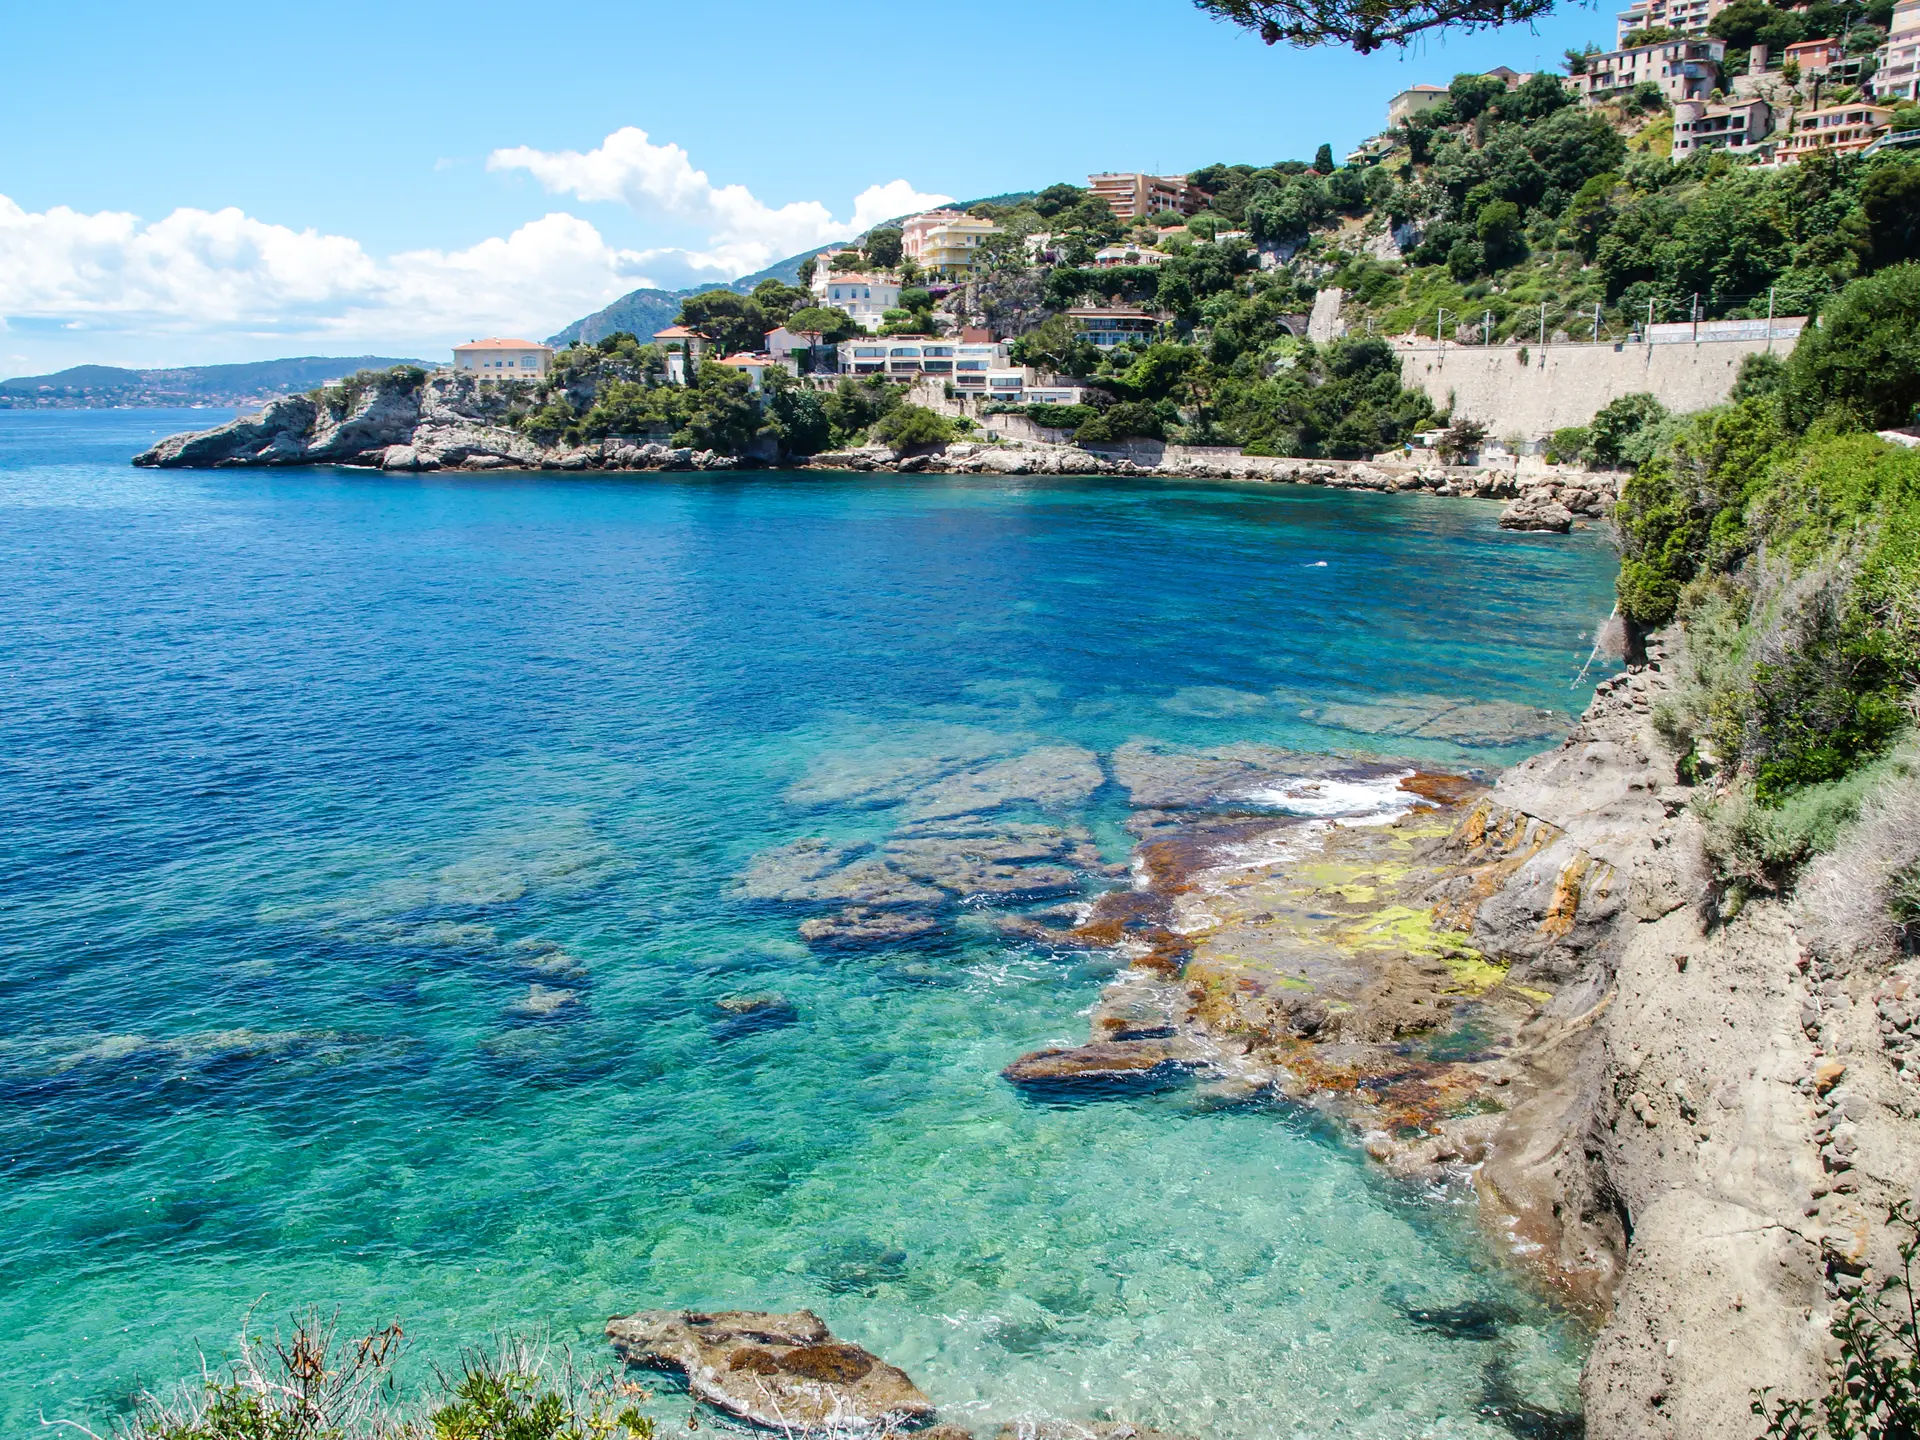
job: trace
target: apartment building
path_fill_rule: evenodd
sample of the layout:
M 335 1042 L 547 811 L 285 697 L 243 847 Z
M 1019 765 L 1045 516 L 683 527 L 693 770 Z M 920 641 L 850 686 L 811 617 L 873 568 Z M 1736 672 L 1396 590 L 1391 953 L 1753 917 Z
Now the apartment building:
M 1694 100 L 1704 101 L 1718 85 L 1726 45 L 1718 40 L 1693 39 L 1663 42 L 1589 56 L 1587 72 L 1569 79 L 1586 105 L 1625 96 L 1642 83 L 1654 83 L 1671 104 Z
M 1732 0 L 1635 0 L 1634 4 L 1616 14 L 1616 45 L 1623 44 L 1628 35 L 1637 30 L 1665 28 L 1684 36 L 1704 36 L 1711 21 Z
M 473 374 L 481 380 L 531 380 L 543 377 L 549 373 L 554 352 L 550 346 L 523 339 L 491 337 L 453 347 L 454 368 L 457 372 Z
M 1123 220 L 1137 220 L 1168 211 L 1186 215 L 1194 214 L 1205 205 L 1205 195 L 1180 176 L 1155 176 L 1137 173 L 1104 173 L 1088 176 L 1088 186 L 1095 196 L 1108 204 L 1117 218 Z
M 1897 101 L 1920 102 L 1920 0 L 1903 0 L 1895 6 L 1887 42 L 1876 51 L 1877 68 L 1869 84 L 1873 98 L 1879 101 Z
M 1790 164 L 1820 150 L 1843 154 L 1865 149 L 1877 136 L 1887 132 L 1894 112 L 1888 107 L 1855 103 L 1802 112 L 1794 116 L 1789 130 L 1776 151 L 1777 161 Z
M 948 209 L 939 209 L 911 217 L 902 223 L 902 244 L 904 252 L 926 270 L 947 276 L 963 276 L 971 273 L 978 258 L 978 247 L 984 239 L 999 232 L 999 227 L 990 221 Z
M 1701 150 L 1723 149 L 1735 154 L 1754 154 L 1774 131 L 1773 110 L 1766 100 L 1756 97 L 1721 104 L 1699 101 L 1682 101 L 1673 106 L 1674 132 L 1672 144 L 1672 161 L 1677 164 Z

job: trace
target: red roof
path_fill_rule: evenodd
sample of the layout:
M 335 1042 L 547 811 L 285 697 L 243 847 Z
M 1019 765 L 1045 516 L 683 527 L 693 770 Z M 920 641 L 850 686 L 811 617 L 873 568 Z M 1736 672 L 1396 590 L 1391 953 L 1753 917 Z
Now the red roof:
M 550 346 L 524 339 L 491 337 L 486 339 L 471 341 L 465 344 L 454 347 L 455 354 L 465 351 L 510 350 L 550 350 Z
M 710 338 L 699 332 L 695 331 L 683 326 L 676 324 L 654 333 L 654 339 L 681 339 L 698 338 L 704 340 Z

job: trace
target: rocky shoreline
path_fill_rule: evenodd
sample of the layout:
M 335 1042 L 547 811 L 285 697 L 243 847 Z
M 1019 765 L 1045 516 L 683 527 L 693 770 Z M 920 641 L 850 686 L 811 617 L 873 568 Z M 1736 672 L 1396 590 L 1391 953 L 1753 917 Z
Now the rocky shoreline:
M 580 445 L 542 445 L 510 425 L 506 402 L 470 376 L 438 372 L 420 379 L 382 375 L 360 392 L 276 399 L 259 412 L 210 429 L 167 437 L 133 459 L 135 466 L 154 468 L 237 468 L 324 465 L 364 466 L 390 472 L 535 470 L 554 472 L 724 472 L 771 464 L 773 455 L 741 457 L 671 445 L 643 437 L 613 437 Z M 883 471 L 906 474 L 1075 475 L 1257 481 L 1375 492 L 1405 492 L 1510 501 L 1499 522 L 1508 528 L 1566 533 L 1577 523 L 1603 520 L 1616 496 L 1617 476 L 1547 470 L 1522 476 L 1511 470 L 1415 463 L 1280 459 L 1227 453 L 1198 456 L 1177 451 L 1143 464 L 1129 453 L 1103 453 L 1067 444 L 997 439 L 930 447 L 902 453 L 875 446 L 792 458 L 787 468 L 829 471 Z
M 810 840 L 763 853 L 742 890 L 825 922 L 799 933 L 819 944 L 898 943 L 954 923 L 956 897 L 986 903 L 999 932 L 1051 948 L 1110 952 L 1123 963 L 1092 1012 L 1087 1041 L 1013 1058 L 1004 1079 L 1046 1102 L 1088 1101 L 1181 1085 L 1222 1104 L 1278 1093 L 1328 1114 L 1395 1175 L 1475 1189 L 1485 1227 L 1523 1269 L 1596 1326 L 1583 1380 L 1586 1434 L 1601 1440 L 1757 1434 L 1749 1403 L 1762 1386 L 1790 1396 L 1823 1388 L 1833 1307 L 1896 1261 L 1883 1216 L 1920 1181 L 1920 1096 L 1913 1077 L 1920 969 L 1821 953 L 1797 908 L 1765 899 L 1717 919 L 1686 785 L 1652 718 L 1684 657 L 1673 635 L 1652 640 L 1644 662 L 1605 682 L 1565 740 L 1494 781 L 1236 745 L 1197 753 L 1135 744 L 1105 762 L 1133 803 L 1131 882 L 1116 887 L 1082 832 L 990 820 L 1001 802 L 1057 803 L 1093 783 L 1097 757 L 1077 752 L 899 778 L 909 814 L 896 838 L 857 852 Z

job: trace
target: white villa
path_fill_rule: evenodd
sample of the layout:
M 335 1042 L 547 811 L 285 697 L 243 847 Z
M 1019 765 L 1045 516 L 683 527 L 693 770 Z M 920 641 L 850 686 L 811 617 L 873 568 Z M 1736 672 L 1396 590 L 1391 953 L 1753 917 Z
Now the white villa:
M 453 348 L 454 367 L 457 372 L 474 374 L 483 380 L 530 380 L 544 377 L 550 373 L 554 352 L 552 347 L 525 339 L 492 337 L 473 341 Z
M 822 306 L 844 310 L 855 322 L 871 332 L 880 329 L 885 310 L 898 308 L 901 289 L 899 281 L 884 274 L 859 272 L 825 273 L 824 267 L 816 270 L 813 290 Z

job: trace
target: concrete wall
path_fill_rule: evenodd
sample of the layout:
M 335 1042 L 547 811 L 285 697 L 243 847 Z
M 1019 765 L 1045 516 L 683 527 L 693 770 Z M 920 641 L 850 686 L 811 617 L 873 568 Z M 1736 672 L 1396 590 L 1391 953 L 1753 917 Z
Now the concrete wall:
M 1778 338 L 1677 344 L 1561 344 L 1481 347 L 1429 344 L 1402 348 L 1402 383 L 1423 389 L 1438 408 L 1447 409 L 1450 395 L 1454 416 L 1485 422 L 1497 437 L 1517 433 L 1528 439 L 1541 438 L 1562 427 L 1587 424 L 1606 403 L 1628 393 L 1651 392 L 1671 411 L 1686 412 L 1726 402 L 1745 356 L 1770 351 L 1785 358 L 1795 342 Z M 1526 365 L 1519 359 L 1523 347 L 1529 351 Z

